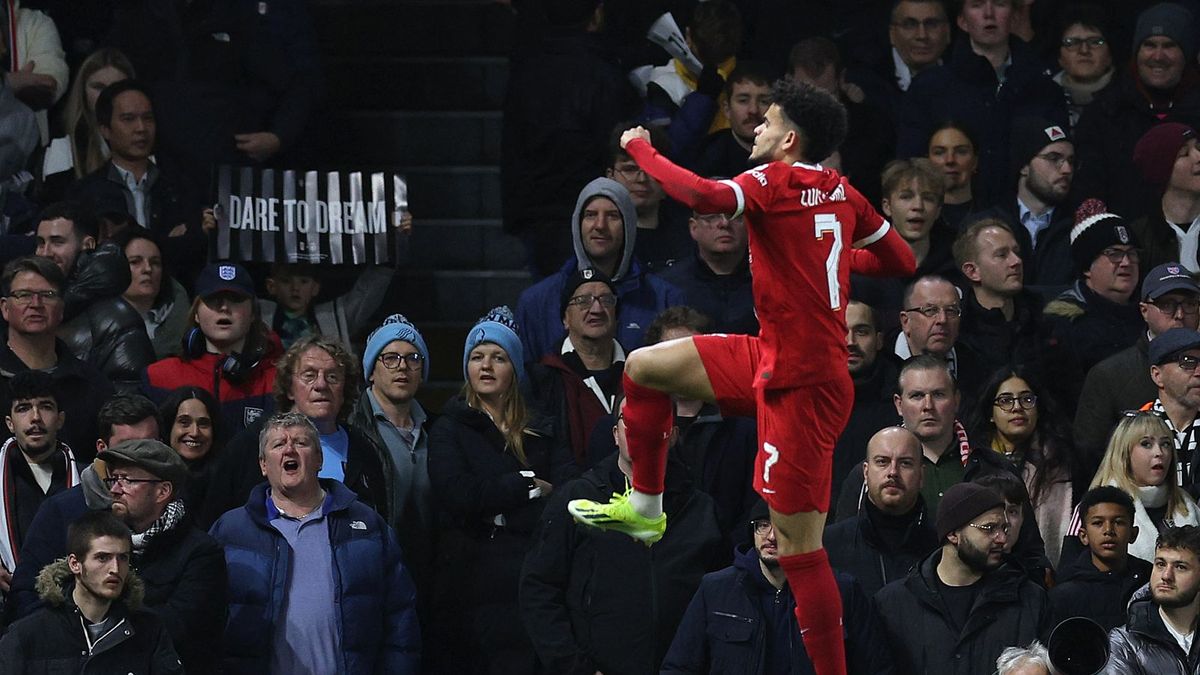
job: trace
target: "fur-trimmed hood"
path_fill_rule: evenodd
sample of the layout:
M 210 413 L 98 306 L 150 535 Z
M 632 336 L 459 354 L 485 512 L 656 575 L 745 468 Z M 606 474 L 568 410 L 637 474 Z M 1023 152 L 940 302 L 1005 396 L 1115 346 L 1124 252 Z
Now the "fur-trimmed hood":
M 57 607 L 64 605 L 68 599 L 68 591 L 74 587 L 74 579 L 69 567 L 67 558 L 63 557 L 45 566 L 36 577 L 35 588 L 41 600 L 48 606 Z M 144 585 L 138 574 L 130 570 L 120 599 L 129 610 L 143 609 Z

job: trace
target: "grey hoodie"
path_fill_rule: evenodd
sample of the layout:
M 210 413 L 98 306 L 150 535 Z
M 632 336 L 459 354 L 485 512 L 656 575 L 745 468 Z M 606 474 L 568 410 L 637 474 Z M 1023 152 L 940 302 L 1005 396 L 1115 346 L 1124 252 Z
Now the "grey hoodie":
M 582 270 L 595 265 L 586 252 L 583 243 L 581 233 L 581 219 L 584 208 L 595 197 L 606 197 L 614 203 L 622 214 L 624 227 L 624 247 L 621 261 L 612 277 L 614 282 L 622 279 L 629 270 L 634 252 L 638 219 L 636 209 L 628 190 L 617 181 L 602 176 L 589 182 L 580 192 L 572 218 L 572 234 L 578 269 Z

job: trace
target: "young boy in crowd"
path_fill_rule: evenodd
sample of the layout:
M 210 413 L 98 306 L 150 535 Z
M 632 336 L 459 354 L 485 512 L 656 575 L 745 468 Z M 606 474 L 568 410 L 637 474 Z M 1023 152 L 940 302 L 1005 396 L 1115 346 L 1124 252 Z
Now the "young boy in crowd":
M 1135 509 L 1132 497 L 1113 485 L 1090 489 L 1084 496 L 1079 507 L 1083 516 L 1079 540 L 1087 548 L 1072 559 L 1064 558 L 1058 571 L 1058 583 L 1049 593 L 1054 624 L 1074 616 L 1084 616 L 1097 622 L 1106 630 L 1125 624 L 1127 604 L 1133 592 L 1149 580 L 1153 563 L 1129 555 L 1128 547 L 1139 535 L 1139 529 L 1134 523 Z M 1144 536 L 1155 536 L 1152 531 Z

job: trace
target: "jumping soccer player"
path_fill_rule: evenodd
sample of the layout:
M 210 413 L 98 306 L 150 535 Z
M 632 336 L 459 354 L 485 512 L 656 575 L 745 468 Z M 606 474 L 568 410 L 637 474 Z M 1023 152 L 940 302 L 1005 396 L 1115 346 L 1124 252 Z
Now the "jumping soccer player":
M 840 595 L 820 541 L 830 498 L 832 450 L 850 415 L 854 391 L 847 367 L 845 311 L 850 269 L 869 275 L 913 275 L 916 262 L 907 244 L 841 175 L 815 164 L 835 151 L 846 135 L 846 110 L 831 95 L 806 84 L 777 81 L 764 122 L 756 128 L 750 161 L 764 163 L 730 180 L 707 181 L 671 163 L 652 148 L 642 127 L 627 130 L 620 140 L 627 153 L 674 198 L 701 213 L 744 214 L 749 237 L 755 306 L 761 326 L 760 336 L 714 335 L 687 337 L 636 350 L 627 357 L 624 374 L 629 452 L 633 461 L 632 490 L 606 504 L 576 499 L 567 506 L 579 522 L 628 534 L 651 545 L 662 537 L 666 524 L 662 501 L 667 442 L 672 422 L 672 396 L 718 402 L 723 415 L 756 415 L 761 446 L 756 462 L 755 487 L 769 505 L 783 568 L 796 600 L 796 613 L 805 647 L 819 675 L 845 674 Z

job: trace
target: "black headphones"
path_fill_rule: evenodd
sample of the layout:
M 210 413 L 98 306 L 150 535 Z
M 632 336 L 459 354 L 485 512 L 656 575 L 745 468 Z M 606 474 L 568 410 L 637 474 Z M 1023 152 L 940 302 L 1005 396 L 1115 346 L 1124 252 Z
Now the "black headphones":
M 245 381 L 259 364 L 267 351 L 264 348 L 259 347 L 252 351 L 245 354 L 234 352 L 219 361 L 218 367 L 223 377 L 233 383 L 239 383 Z M 199 327 L 193 327 L 185 335 L 182 342 L 184 355 L 189 359 L 198 359 L 207 353 L 206 339 Z

